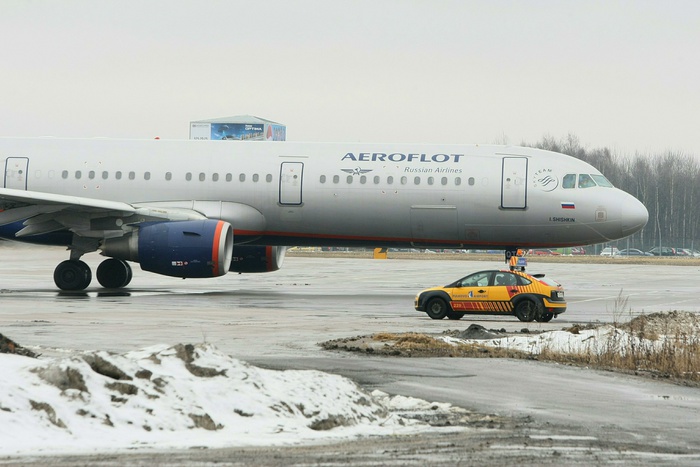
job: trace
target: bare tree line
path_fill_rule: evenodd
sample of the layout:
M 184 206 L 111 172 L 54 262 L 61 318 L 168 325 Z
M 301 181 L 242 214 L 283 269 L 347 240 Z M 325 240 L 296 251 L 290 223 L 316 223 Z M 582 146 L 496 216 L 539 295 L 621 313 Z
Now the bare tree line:
M 582 146 L 576 136 L 570 134 L 565 138 L 558 140 L 547 136 L 537 143 L 523 145 L 567 154 L 587 162 L 597 168 L 617 187 L 633 195 L 643 203 L 649 212 L 649 221 L 644 229 L 630 238 L 630 246 L 646 251 L 655 246 L 664 246 L 700 249 L 700 166 L 693 156 L 671 151 L 653 154 L 617 155 L 608 148 L 600 148 L 588 149 Z

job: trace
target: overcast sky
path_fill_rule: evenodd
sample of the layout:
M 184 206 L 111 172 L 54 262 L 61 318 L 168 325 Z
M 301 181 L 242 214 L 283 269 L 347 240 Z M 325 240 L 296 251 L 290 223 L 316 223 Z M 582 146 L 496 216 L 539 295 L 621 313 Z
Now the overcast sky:
M 44 136 L 143 138 L 188 138 L 190 120 L 250 114 L 287 124 L 288 140 L 382 142 L 511 143 L 534 142 L 546 135 L 561 138 L 572 132 L 588 147 L 606 146 L 623 153 L 675 150 L 700 156 L 700 0 L 631 1 L 459 0 L 256 1 L 0 0 L 0 136 Z

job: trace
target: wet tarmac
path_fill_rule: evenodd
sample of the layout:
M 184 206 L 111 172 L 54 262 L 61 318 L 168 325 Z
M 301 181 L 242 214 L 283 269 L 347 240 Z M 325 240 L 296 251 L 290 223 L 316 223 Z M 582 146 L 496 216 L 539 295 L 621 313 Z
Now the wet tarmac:
M 312 368 L 343 374 L 367 386 L 389 392 L 454 403 L 472 409 L 492 411 L 515 417 L 532 417 L 539 427 L 549 426 L 554 436 L 558 429 L 623 442 L 695 456 L 700 452 L 700 390 L 626 376 L 535 362 L 485 360 L 364 358 L 356 355 L 325 352 L 316 344 L 325 340 L 390 331 L 440 332 L 449 329 L 465 329 L 474 322 L 489 328 L 555 330 L 576 323 L 626 321 L 641 313 L 673 310 L 700 311 L 696 283 L 700 268 L 692 266 L 613 264 L 532 264 L 528 272 L 543 272 L 562 283 L 567 291 L 568 312 L 549 323 L 521 323 L 511 316 L 467 316 L 460 321 L 435 321 L 413 309 L 413 297 L 422 288 L 445 284 L 474 271 L 503 267 L 499 261 L 386 260 L 288 257 L 281 271 L 267 274 L 235 275 L 203 280 L 181 280 L 149 274 L 134 267 L 134 279 L 128 288 L 118 292 L 102 290 L 96 282 L 83 293 L 58 292 L 52 281 L 53 267 L 68 256 L 64 250 L 0 244 L 0 332 L 44 356 L 63 355 L 76 351 L 97 349 L 124 352 L 157 344 L 209 342 L 237 358 L 273 368 Z M 89 255 L 83 259 L 95 269 L 102 257 Z

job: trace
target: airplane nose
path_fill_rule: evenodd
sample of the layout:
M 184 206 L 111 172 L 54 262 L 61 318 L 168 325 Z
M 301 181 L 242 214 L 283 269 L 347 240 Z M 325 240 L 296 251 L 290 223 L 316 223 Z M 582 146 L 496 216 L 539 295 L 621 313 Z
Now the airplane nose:
M 629 194 L 628 194 L 628 199 L 623 202 L 621 215 L 622 221 L 622 234 L 624 238 L 635 233 L 642 229 L 647 223 L 649 215 L 645 206 L 638 200 Z

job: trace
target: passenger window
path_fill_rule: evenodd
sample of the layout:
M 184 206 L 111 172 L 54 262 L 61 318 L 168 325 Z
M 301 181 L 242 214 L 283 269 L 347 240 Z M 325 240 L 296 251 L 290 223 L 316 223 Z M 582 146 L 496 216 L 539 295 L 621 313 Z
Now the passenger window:
M 379 184 L 380 182 L 380 177 L 378 176 L 374 176 L 373 180 L 374 184 Z
M 191 181 L 192 179 L 192 173 L 188 172 L 187 174 L 186 172 L 186 181 Z
M 212 181 L 217 182 L 219 179 L 219 175 L 218 173 L 214 173 L 212 176 Z
M 497 273 L 495 276 L 494 286 L 502 286 L 506 285 L 505 278 L 505 274 L 503 273 Z
M 517 279 L 515 275 L 510 273 L 496 273 L 494 285 L 499 286 L 512 286 L 517 285 Z
M 485 287 L 489 285 L 489 281 L 491 274 L 490 272 L 482 272 L 474 274 L 463 279 L 461 283 L 461 287 Z
M 339 182 L 339 177 L 338 175 L 334 175 L 333 178 L 333 182 L 334 184 L 338 184 Z
M 361 184 L 365 184 L 367 180 L 367 177 L 363 175 L 360 178 L 360 182 Z
M 590 176 L 591 175 L 585 174 L 579 174 L 579 179 L 578 184 L 579 188 L 585 188 L 592 187 L 596 186 L 596 184 Z
M 475 181 L 474 177 L 469 177 L 468 182 L 468 183 L 470 186 L 474 186 L 475 182 Z
M 576 174 L 568 174 L 563 177 L 562 186 L 562 188 L 567 189 L 575 188 L 576 176 Z
M 267 174 L 266 177 L 266 182 L 270 183 L 270 181 L 271 183 L 273 178 L 271 174 Z
M 352 184 L 353 180 L 353 177 L 354 176 L 350 175 L 346 177 L 346 183 L 348 184 Z
M 65 169 L 62 173 L 62 177 L 63 179 L 67 179 L 69 174 L 70 173 L 66 170 Z
M 460 186 L 462 181 L 460 177 L 456 177 L 455 180 L 455 184 L 456 186 Z
M 204 173 L 200 173 L 199 176 L 199 181 L 205 181 L 205 175 Z
M 135 178 L 135 172 L 131 171 L 130 171 L 128 176 L 129 180 L 134 180 Z
M 244 182 L 246 177 L 245 178 L 245 174 L 241 173 L 240 175 L 239 173 L 239 180 L 240 182 Z
M 108 179 L 108 173 L 107 171 L 103 171 L 102 173 L 102 177 L 104 180 Z
M 172 173 L 170 172 L 166 172 L 165 176 L 165 180 L 168 181 L 170 181 L 172 178 Z
M 404 177 L 401 177 L 400 182 L 403 186 L 404 185 L 407 183 L 407 177 L 403 176 Z
M 145 172 L 144 175 L 144 179 L 146 180 L 150 180 L 151 176 L 150 172 Z
M 232 175 L 231 173 L 227 173 L 226 176 L 226 180 L 227 182 L 231 182 L 232 180 Z
M 394 176 L 388 176 L 387 179 L 387 183 L 388 185 L 392 185 L 394 180 L 393 177 Z
M 320 183 L 324 184 L 326 181 L 326 177 L 325 175 L 321 175 L 320 178 Z
M 119 180 L 122 178 L 122 173 L 121 171 L 117 171 L 116 173 L 115 171 L 115 177 L 118 181 Z
M 442 177 L 441 180 L 441 184 L 444 186 L 446 186 L 448 182 L 448 178 L 446 177 Z
M 434 183 L 434 178 L 432 177 L 428 177 L 427 181 L 428 185 L 433 185 Z
M 82 175 L 81 171 L 76 171 L 75 174 L 75 178 L 77 179 L 81 179 Z
M 259 180 L 259 174 L 253 174 L 252 179 L 253 182 L 258 182 Z
M 95 171 L 89 171 L 88 177 L 90 178 L 88 179 L 94 179 L 95 177 Z

